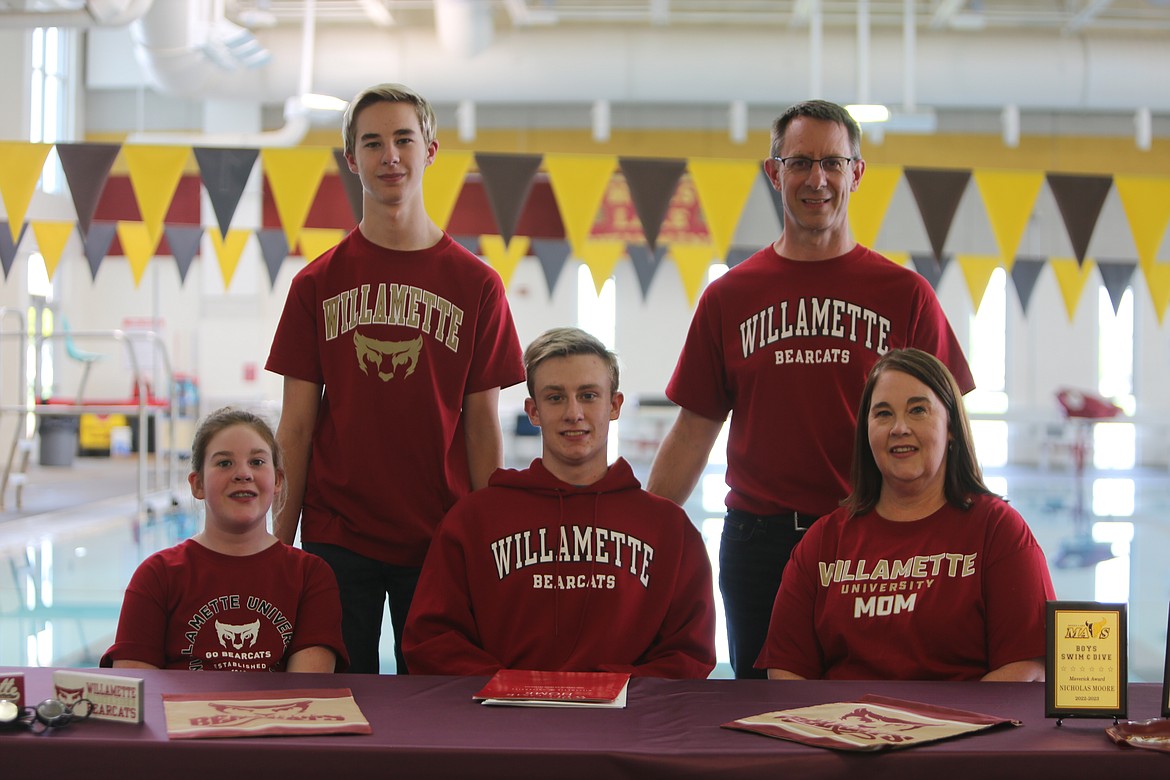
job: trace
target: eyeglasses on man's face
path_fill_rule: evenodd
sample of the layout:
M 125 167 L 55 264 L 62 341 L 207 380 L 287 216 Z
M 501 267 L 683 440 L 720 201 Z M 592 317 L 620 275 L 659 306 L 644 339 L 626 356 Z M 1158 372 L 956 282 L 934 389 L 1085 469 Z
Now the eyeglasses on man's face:
M 837 174 L 844 173 L 855 158 L 840 156 L 830 156 L 818 159 L 801 156 L 791 156 L 789 157 L 772 157 L 783 169 L 786 173 L 797 174 L 806 174 L 812 171 L 814 164 L 819 164 L 826 174 Z

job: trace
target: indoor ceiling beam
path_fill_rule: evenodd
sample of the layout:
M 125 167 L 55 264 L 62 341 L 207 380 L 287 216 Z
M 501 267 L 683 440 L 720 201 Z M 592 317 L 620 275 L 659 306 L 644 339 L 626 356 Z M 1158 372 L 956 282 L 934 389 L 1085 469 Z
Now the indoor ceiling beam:
M 1087 26 L 1106 9 L 1111 5 L 1112 0 L 1090 0 L 1083 9 L 1076 13 L 1063 29 L 1066 34 L 1070 34 L 1078 32 Z

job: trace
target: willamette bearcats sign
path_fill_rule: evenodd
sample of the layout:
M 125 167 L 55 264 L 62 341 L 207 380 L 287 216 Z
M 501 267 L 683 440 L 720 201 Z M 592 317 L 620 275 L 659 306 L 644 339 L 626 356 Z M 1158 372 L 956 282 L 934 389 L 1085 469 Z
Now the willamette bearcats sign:
M 84 698 L 92 704 L 90 718 L 127 723 L 143 723 L 143 698 L 144 684 L 143 679 L 97 673 L 58 670 L 53 673 L 54 697 L 67 705 L 72 705 Z

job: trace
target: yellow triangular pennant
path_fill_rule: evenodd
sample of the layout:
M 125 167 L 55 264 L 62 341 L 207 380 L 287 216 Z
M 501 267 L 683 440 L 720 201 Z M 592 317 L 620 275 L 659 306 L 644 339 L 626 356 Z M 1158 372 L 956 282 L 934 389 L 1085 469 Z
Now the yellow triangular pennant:
M 895 263 L 904 267 L 910 263 L 911 259 L 911 253 L 907 252 L 899 252 L 883 251 L 881 254 L 888 259 Z
M 499 274 L 506 288 L 509 284 L 512 277 L 520 261 L 528 255 L 531 242 L 530 237 L 516 236 L 506 246 L 501 235 L 482 235 L 479 239 L 481 252 L 488 262 Z
M 191 151 L 189 146 L 152 146 L 124 145 L 121 152 L 128 166 L 130 180 L 140 212 L 142 223 L 156 246 L 162 235 L 163 224 Z
M 1170 178 L 1160 177 L 1115 176 L 1114 181 L 1128 220 L 1138 255 L 1139 263 L 1143 270 L 1150 268 L 1156 263 L 1156 254 L 1170 223 Z
M 865 246 L 874 248 L 882 225 L 897 186 L 902 176 L 902 166 L 867 165 L 860 185 L 857 191 L 851 194 L 849 208 L 849 217 L 850 227 L 855 239 Z
M 159 237 L 152 235 L 148 227 L 140 222 L 132 222 L 118 221 L 116 225 L 117 237 L 131 268 L 135 289 L 139 286 L 148 264 L 152 258 L 159 241 Z
M 218 227 L 210 227 L 206 231 L 210 238 L 217 257 L 224 283 L 224 290 L 228 289 L 234 276 L 247 241 L 253 231 L 246 229 L 230 228 L 226 237 L 222 237 Z
M 45 221 L 32 221 L 31 225 L 39 250 L 44 260 L 49 279 L 53 278 L 65 246 L 77 225 L 73 222 Z
M 599 296 L 607 279 L 612 275 L 617 263 L 625 254 L 625 242 L 618 240 L 588 240 L 582 243 L 580 259 L 590 269 L 596 290 Z
M 715 249 L 711 244 L 672 244 L 669 249 L 669 254 L 677 267 L 690 305 L 694 306 L 706 278 L 708 269 L 714 259 Z
M 1170 264 L 1162 263 L 1153 263 L 1142 269 L 1159 324 L 1161 326 L 1170 301 Z
M 1062 257 L 1054 257 L 1049 259 L 1049 264 L 1055 273 L 1070 322 L 1074 319 L 1075 313 L 1087 281 L 1090 275 L 1095 270 L 1096 262 L 1091 258 L 1086 258 L 1083 264 L 1078 264 L 1076 258 Z
M 429 217 L 441 228 L 446 230 L 473 159 L 473 153 L 468 151 L 447 151 L 436 154 L 434 163 L 427 170 L 423 178 L 423 196 Z
M 327 251 L 337 245 L 348 232 L 342 229 L 320 228 L 303 228 L 300 235 L 300 244 L 301 252 L 306 261 L 310 262 L 319 257 Z
M 31 200 L 48 154 L 53 146 L 49 144 L 14 142 L 0 142 L 0 191 L 13 241 L 17 242 Z
M 617 163 L 615 156 L 565 155 L 545 155 L 544 164 L 549 176 L 551 188 L 559 209 L 567 240 L 574 255 L 579 258 L 584 258 L 584 247 Z
M 971 299 L 974 311 L 978 312 L 988 284 L 993 273 L 1000 265 L 1000 258 L 995 256 L 981 255 L 956 255 L 956 259 L 962 270 Z
M 973 175 L 984 204 L 1000 252 L 1002 264 L 1009 272 L 1014 264 L 1018 248 L 1034 208 L 1035 202 L 1044 183 L 1044 174 L 1040 172 L 1031 172 L 988 170 L 976 170 Z
M 290 248 L 296 247 L 297 243 L 327 166 L 333 161 L 331 148 L 298 147 L 294 148 L 265 148 L 261 150 L 263 168 L 268 180 L 274 202 Z
M 721 261 L 725 259 L 739 221 L 760 171 L 759 164 L 753 161 L 740 161 L 693 158 L 688 161 L 688 168 L 697 191 L 713 244 L 716 259 Z

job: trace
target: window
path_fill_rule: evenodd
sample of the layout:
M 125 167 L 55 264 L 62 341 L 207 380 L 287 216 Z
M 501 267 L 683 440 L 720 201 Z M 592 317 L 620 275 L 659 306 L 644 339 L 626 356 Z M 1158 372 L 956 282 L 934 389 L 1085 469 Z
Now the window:
M 32 31 L 31 50 L 31 108 L 29 140 L 34 143 L 51 143 L 72 138 L 74 126 L 71 104 L 73 81 L 70 77 L 72 65 L 70 31 L 59 28 L 37 28 Z M 63 175 L 54 150 L 45 167 L 41 187 L 46 192 L 60 192 L 63 188 Z
M 1098 313 L 1097 390 L 1100 395 L 1111 400 L 1131 416 L 1134 412 L 1136 404 L 1133 392 L 1134 352 L 1134 299 L 1132 287 L 1125 289 L 1115 313 L 1109 292 L 1102 286 L 1099 290 Z M 1095 467 L 1102 469 L 1132 469 L 1136 462 L 1136 432 L 1134 423 L 1119 421 L 1097 422 L 1093 427 L 1093 459 Z
M 973 417 L 971 424 L 977 454 L 984 467 L 1004 466 L 1008 461 L 1008 423 L 1001 419 L 987 419 L 1005 413 L 1008 408 L 1008 395 L 1006 391 L 1006 285 L 1006 273 L 1003 268 L 997 268 L 991 276 L 978 310 L 971 316 L 967 356 L 977 387 L 963 399 L 968 412 Z

